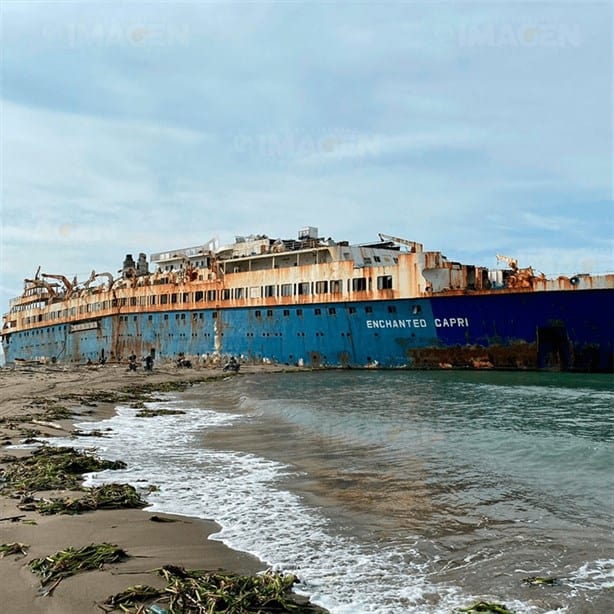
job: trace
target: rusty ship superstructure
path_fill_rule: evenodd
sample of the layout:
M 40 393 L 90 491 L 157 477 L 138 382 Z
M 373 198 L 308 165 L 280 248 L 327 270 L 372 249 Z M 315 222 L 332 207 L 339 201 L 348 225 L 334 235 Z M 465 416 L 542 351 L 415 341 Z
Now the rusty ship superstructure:
M 578 275 L 548 279 L 529 268 L 520 268 L 514 259 L 498 255 L 507 268 L 494 270 L 448 260 L 440 251 L 426 251 L 422 244 L 382 234 L 373 243 L 359 244 L 320 238 L 316 227 L 301 228 L 297 239 L 283 240 L 260 235 L 237 237 L 234 244 L 219 248 L 216 241 L 193 247 L 169 250 L 134 259 L 128 254 L 118 275 L 93 272 L 85 281 L 39 272 L 25 281 L 24 294 L 12 300 L 2 326 L 2 343 L 7 363 L 24 360 L 76 363 L 125 360 L 131 354 L 174 360 L 180 356 L 240 356 L 245 360 L 319 366 L 371 367 L 549 369 L 613 372 L 614 274 Z

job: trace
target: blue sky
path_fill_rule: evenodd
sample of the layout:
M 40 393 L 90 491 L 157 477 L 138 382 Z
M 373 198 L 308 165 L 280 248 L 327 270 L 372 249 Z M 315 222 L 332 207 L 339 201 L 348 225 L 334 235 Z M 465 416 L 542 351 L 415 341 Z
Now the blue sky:
M 36 269 L 86 278 L 92 270 L 118 272 L 125 254 L 196 245 L 218 236 L 223 244 L 250 232 L 289 239 L 304 225 L 318 226 L 322 236 L 355 242 L 372 241 L 379 231 L 419 241 L 453 259 L 495 267 L 495 254 L 504 253 L 549 274 L 613 270 L 612 145 L 612 9 L 609 3 L 466 2 L 308 3 L 61 3 L 4 0 L 1 4 L 1 260 L 0 303 L 3 309 Z

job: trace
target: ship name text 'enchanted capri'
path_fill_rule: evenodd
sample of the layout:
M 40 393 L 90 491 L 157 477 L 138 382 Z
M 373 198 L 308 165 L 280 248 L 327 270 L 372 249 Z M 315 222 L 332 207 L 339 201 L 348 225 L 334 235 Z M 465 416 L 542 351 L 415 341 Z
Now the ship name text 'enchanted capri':
M 492 368 L 513 369 L 547 369 L 613 372 L 614 274 L 594 275 L 585 274 L 549 279 L 503 256 L 507 269 L 495 270 L 450 261 L 439 251 L 425 251 L 420 243 L 380 234 L 379 241 L 359 245 L 319 238 L 316 227 L 301 228 L 297 240 L 275 240 L 262 235 L 238 237 L 233 245 L 220 248 L 216 242 L 152 254 L 152 271 L 144 253 L 136 261 L 128 254 L 118 275 L 93 272 L 85 282 L 39 271 L 25 282 L 24 294 L 12 300 L 2 326 L 2 343 L 7 364 L 22 361 L 71 363 L 120 361 L 132 354 L 172 360 L 180 356 L 240 356 L 242 360 L 285 363 L 317 367 Z

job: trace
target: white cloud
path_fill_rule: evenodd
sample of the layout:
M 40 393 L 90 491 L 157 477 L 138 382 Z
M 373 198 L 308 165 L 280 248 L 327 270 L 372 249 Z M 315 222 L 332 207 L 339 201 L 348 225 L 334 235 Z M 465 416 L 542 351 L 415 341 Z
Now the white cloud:
M 3 13 L 1 127 L 2 287 L 19 289 L 22 277 L 42 264 L 56 272 L 118 269 L 124 254 L 196 244 L 218 234 L 224 243 L 237 234 L 265 232 L 273 236 L 293 236 L 301 225 L 316 225 L 324 236 L 360 241 L 373 240 L 378 231 L 417 240 L 452 257 L 479 261 L 501 251 L 541 261 L 545 269 L 576 271 L 583 261 L 600 270 L 611 268 L 612 220 L 611 73 L 608 7 L 461 3 L 442 13 L 440 5 L 201 5 L 127 4 L 123 5 L 10 3 Z M 579 24 L 582 44 L 564 48 L 462 45 L 461 33 L 474 23 L 498 26 L 535 23 Z M 147 29 L 134 40 L 136 27 Z

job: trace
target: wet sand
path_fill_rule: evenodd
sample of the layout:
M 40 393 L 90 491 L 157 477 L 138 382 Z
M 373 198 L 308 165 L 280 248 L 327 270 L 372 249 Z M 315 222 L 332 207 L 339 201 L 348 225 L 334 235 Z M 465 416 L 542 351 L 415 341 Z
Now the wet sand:
M 26 556 L 9 555 L 0 559 L 0 594 L 2 598 L 2 611 L 8 614 L 21 614 L 25 612 L 53 614 L 79 614 L 102 611 L 98 607 L 106 598 L 135 584 L 147 584 L 158 587 L 164 586 L 161 578 L 147 571 L 169 564 L 182 566 L 190 569 L 221 570 L 249 575 L 265 568 L 264 564 L 250 555 L 234 551 L 218 542 L 206 539 L 219 528 L 214 522 L 175 516 L 177 522 L 163 523 L 150 521 L 152 514 L 142 510 L 104 510 L 75 515 L 44 516 L 36 512 L 26 512 L 18 509 L 16 499 L 0 496 L 0 544 L 20 542 L 30 545 Z M 87 416 L 98 419 L 112 414 L 114 405 L 101 403 L 94 407 L 78 405 L 78 401 L 57 400 L 61 404 L 76 411 L 70 419 L 47 421 L 50 425 L 41 424 L 41 420 L 12 423 L 11 418 L 42 412 L 41 405 L 31 404 L 34 399 L 55 399 L 66 394 L 84 395 L 97 391 L 119 391 L 133 384 L 159 385 L 167 382 L 198 381 L 222 375 L 220 368 L 205 368 L 181 369 L 174 367 L 155 369 L 153 373 L 128 372 L 125 366 L 115 365 L 64 368 L 37 365 L 0 369 L 0 421 L 0 457 L 25 455 L 30 451 L 7 449 L 8 444 L 18 444 L 24 439 L 22 429 L 35 429 L 40 431 L 39 439 L 45 436 L 66 436 L 75 430 L 72 421 L 81 421 Z M 84 572 L 63 580 L 50 596 L 41 596 L 39 580 L 26 565 L 32 559 L 53 554 L 70 546 L 78 547 L 107 541 L 122 548 L 132 557 L 123 562 L 109 565 L 100 570 Z M 280 371 L 275 367 L 259 366 L 255 367 L 243 366 L 242 372 Z M 67 491 L 47 492 L 35 496 L 67 496 Z M 6 519 L 14 516 L 21 516 L 18 520 Z

